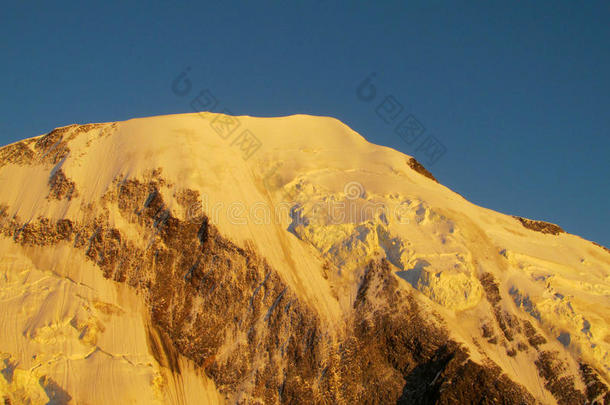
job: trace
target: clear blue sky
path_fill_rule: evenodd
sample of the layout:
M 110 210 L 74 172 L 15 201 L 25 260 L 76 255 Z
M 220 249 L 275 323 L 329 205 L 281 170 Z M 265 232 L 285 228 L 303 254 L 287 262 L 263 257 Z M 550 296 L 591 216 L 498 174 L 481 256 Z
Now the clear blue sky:
M 171 92 L 171 81 L 188 65 L 193 88 L 209 89 L 232 113 L 259 116 L 275 116 L 302 113 L 337 117 L 373 142 L 393 147 L 419 159 L 445 184 L 475 203 L 506 213 L 559 223 L 568 231 L 610 246 L 610 156 L 610 2 L 420 2 L 332 2 L 324 0 L 305 2 L 197 2 L 180 6 L 158 1 L 144 7 L 116 2 L 5 2 L 0 17 L 1 145 L 47 132 L 53 128 L 73 123 L 101 122 L 190 111 L 188 100 Z M 447 150 L 431 167 L 416 146 L 406 144 L 374 110 L 388 94 L 404 107 L 401 117 L 412 114 Z M 367 103 L 356 96 L 356 87 L 373 71 L 377 98 Z

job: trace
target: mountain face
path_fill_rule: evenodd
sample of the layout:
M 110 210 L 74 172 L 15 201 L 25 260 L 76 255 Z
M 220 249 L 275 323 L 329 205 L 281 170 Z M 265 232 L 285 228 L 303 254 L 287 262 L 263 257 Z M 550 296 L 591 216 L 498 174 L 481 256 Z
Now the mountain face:
M 50 404 L 355 403 L 427 403 L 577 404 L 609 402 L 610 350 L 610 251 L 564 231 L 558 225 L 505 215 L 473 205 L 441 184 L 412 157 L 369 142 L 335 119 L 306 116 L 255 118 L 203 113 L 146 118 L 106 124 L 74 125 L 0 148 L 0 392 L 5 404 Z

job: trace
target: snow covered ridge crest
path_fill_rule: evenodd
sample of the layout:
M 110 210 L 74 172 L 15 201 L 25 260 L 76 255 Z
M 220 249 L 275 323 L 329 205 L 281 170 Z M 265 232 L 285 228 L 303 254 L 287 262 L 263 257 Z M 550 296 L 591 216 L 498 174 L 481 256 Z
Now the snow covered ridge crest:
M 314 402 L 328 395 L 337 403 L 355 402 L 440 401 L 461 398 L 505 397 L 507 403 L 582 403 L 606 396 L 610 363 L 610 253 L 551 224 L 511 217 L 473 205 L 439 183 L 412 158 L 369 142 L 335 119 L 318 117 L 240 118 L 262 141 L 261 149 L 246 162 L 195 113 L 62 128 L 0 149 L 0 273 L 0 294 L 8 304 L 3 324 L 17 325 L 0 334 L 0 353 L 34 384 L 0 378 L 0 394 L 18 401 L 16 392 L 45 396 L 40 380 L 81 401 L 96 403 L 96 399 L 79 388 L 78 376 L 64 373 L 61 364 L 97 365 L 117 370 L 118 353 L 129 353 L 119 372 L 151 402 L 176 402 L 180 392 L 194 392 L 200 403 L 222 399 L 274 403 L 306 398 Z M 54 294 L 79 294 L 55 301 L 52 312 L 43 310 L 44 292 L 31 283 L 36 273 Z M 126 318 L 134 325 L 133 347 L 149 348 L 144 353 L 115 346 Z M 122 309 L 109 317 L 94 309 L 100 300 Z M 472 391 L 473 380 L 491 382 Z M 84 308 L 65 307 L 64 302 L 80 302 Z M 123 385 L 115 394 L 127 397 L 129 389 Z M 23 299 L 29 300 L 26 312 L 20 310 Z M 21 296 L 15 286 L 32 292 Z M 33 357 L 55 361 L 38 364 Z

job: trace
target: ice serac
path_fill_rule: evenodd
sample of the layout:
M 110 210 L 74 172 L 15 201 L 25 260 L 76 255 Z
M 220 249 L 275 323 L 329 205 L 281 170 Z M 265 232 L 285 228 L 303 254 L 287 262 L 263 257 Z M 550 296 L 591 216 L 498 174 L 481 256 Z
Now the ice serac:
M 610 368 L 610 254 L 605 248 L 564 232 L 558 225 L 502 214 L 474 205 L 442 185 L 416 160 L 392 149 L 374 145 L 335 119 L 300 115 L 276 118 L 230 117 L 219 114 L 203 113 L 153 117 L 106 124 L 71 125 L 0 149 L 0 396 L 7 403 L 146 403 L 507 403 L 607 403 Z

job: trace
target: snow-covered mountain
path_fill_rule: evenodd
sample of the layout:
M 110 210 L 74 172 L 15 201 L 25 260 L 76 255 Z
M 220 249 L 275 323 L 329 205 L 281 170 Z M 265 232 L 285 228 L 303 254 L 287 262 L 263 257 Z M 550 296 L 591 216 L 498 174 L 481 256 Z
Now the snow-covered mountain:
M 113 123 L 68 126 L 0 149 L 0 395 L 9 404 L 246 403 L 580 403 L 609 401 L 610 351 L 610 251 L 553 225 L 502 214 L 472 204 L 439 183 L 412 157 L 371 143 L 336 119 L 300 115 L 276 118 L 233 117 L 219 114 L 202 113 L 154 117 Z

